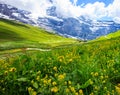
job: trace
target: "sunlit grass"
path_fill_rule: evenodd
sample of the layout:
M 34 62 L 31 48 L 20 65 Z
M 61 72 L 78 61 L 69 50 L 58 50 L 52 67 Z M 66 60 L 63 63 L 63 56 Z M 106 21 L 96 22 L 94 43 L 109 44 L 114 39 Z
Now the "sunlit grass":
M 0 19 L 0 50 L 17 48 L 32 47 L 40 47 L 38 48 L 44 47 L 42 48 L 49 47 L 47 48 L 52 47 L 53 47 L 65 44 L 68 44 L 79 43 L 75 40 L 70 38 L 66 38 L 53 33 L 48 32 L 43 29 L 39 28 L 40 27 L 35 27 L 25 24 L 20 23 L 15 21 L 11 21 L 3 19 Z
M 55 48 L 50 51 L 45 52 L 37 51 L 29 52 L 25 51 L 20 55 L 19 55 L 12 57 L 8 55 L 6 55 L 6 60 L 2 59 L 0 61 L 0 93 L 2 95 L 22 95 L 20 94 L 28 95 L 26 94 L 33 95 L 40 95 L 38 94 L 47 95 L 119 95 L 120 93 L 120 42 L 119 44 L 120 38 L 115 38 L 117 39 L 113 39 L 100 42 L 88 43 L 76 46 Z

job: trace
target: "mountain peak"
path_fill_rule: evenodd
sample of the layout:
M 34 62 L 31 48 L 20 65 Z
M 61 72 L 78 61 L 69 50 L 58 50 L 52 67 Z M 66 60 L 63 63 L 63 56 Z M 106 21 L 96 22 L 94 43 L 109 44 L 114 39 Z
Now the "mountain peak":
M 47 16 L 42 17 L 38 17 L 37 19 L 32 18 L 31 13 L 31 12 L 24 10 L 19 9 L 10 5 L 0 3 L 0 17 L 3 18 L 12 19 L 25 23 L 38 26 L 46 29 L 50 31 L 52 30 L 61 35 L 68 37 L 74 37 L 79 39 L 90 40 L 98 37 L 102 35 L 105 35 L 111 32 L 118 31 L 116 30 L 120 29 L 120 24 L 116 23 L 113 21 L 102 21 L 92 20 L 87 18 L 83 16 L 77 17 L 76 18 L 70 17 L 66 18 L 58 16 L 58 14 L 56 12 L 56 7 L 54 6 L 49 7 L 46 12 L 47 12 Z

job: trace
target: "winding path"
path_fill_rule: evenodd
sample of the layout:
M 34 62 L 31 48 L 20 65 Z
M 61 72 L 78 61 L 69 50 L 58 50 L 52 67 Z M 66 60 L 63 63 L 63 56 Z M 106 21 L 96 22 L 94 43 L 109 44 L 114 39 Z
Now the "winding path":
M 5 59 L 7 56 L 8 55 L 10 54 L 11 56 L 15 55 L 13 53 L 21 52 L 28 51 L 40 51 L 44 52 L 51 51 L 51 49 L 47 49 L 35 48 L 21 48 L 17 49 L 13 49 L 9 50 L 0 51 L 0 59 Z

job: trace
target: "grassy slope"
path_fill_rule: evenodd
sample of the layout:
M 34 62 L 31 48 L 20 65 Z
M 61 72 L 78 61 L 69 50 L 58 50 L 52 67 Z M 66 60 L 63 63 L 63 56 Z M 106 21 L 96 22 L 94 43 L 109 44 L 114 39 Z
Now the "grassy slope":
M 35 93 L 49 95 L 84 95 L 97 95 L 120 95 L 120 42 L 120 37 L 118 36 L 119 32 L 114 33 L 116 34 L 109 34 L 112 39 L 106 40 L 107 39 L 96 40 L 95 42 L 87 43 L 81 45 L 61 48 L 57 48 L 47 52 L 34 51 L 30 52 L 25 52 L 24 54 L 18 55 L 12 58 L 8 55 L 6 55 L 7 59 L 5 60 L 0 60 L 0 94 L 3 95 L 14 95 L 18 95 L 31 93 Z M 18 89 L 15 88 L 20 88 Z
M 47 32 L 44 30 L 37 27 L 35 27 L 28 25 L 13 21 L 6 20 L 4 19 L 0 19 L 0 45 L 1 51 L 4 47 L 6 50 L 9 46 L 9 48 L 22 47 L 24 46 L 29 47 L 34 47 L 38 46 L 38 47 L 47 45 L 46 46 L 47 48 L 48 44 L 50 46 L 55 46 L 63 44 L 70 44 L 76 42 L 75 40 L 66 38 L 64 37 L 58 36 L 58 35 Z
M 0 90 L 2 94 L 0 95 L 7 95 L 9 92 L 9 95 L 20 95 L 24 93 L 26 94 L 35 92 L 36 93 L 40 93 L 46 95 L 99 95 L 120 95 L 120 37 L 115 37 L 117 38 L 102 41 L 98 41 L 89 43 L 82 44 L 82 45 L 63 48 L 58 48 L 48 52 L 42 52 L 36 51 L 31 54 L 32 53 L 26 53 L 22 55 L 18 55 L 14 58 L 12 59 L 7 56 L 8 59 L 4 61 L 0 60 L 0 74 L 1 78 L 0 80 L 1 86 L 0 84 L 1 89 Z M 15 89 L 18 88 L 20 89 Z
M 120 30 L 116 31 L 118 32 L 111 33 L 107 35 L 99 37 L 94 40 L 91 41 L 100 41 L 112 39 L 118 37 L 120 37 Z

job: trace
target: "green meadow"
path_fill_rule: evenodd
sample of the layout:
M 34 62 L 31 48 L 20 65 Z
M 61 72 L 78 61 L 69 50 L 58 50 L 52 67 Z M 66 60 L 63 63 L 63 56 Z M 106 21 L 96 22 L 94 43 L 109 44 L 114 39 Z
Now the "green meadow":
M 53 34 L 51 31 L 51 33 L 46 31 L 43 29 L 36 27 L 31 26 L 26 24 L 23 24 L 19 22 L 13 21 L 2 19 L 0 19 L 0 50 L 12 49 L 21 48 L 35 47 L 44 48 L 48 48 L 57 46 L 62 45 L 75 43 L 78 41 L 68 38 L 63 37 L 61 36 L 56 35 L 58 34 Z
M 5 20 L 1 20 L 0 23 L 0 80 L 0 95 L 120 95 L 120 36 L 113 36 L 116 35 L 120 35 L 120 32 L 115 32 L 116 34 L 113 33 L 108 35 L 107 37 L 111 37 L 109 40 L 104 38 L 100 40 L 97 39 L 93 41 L 87 42 L 83 42 L 77 41 L 73 39 L 67 38 L 62 37 L 52 33 L 49 33 L 41 29 L 20 23 L 12 21 Z M 27 48 L 36 48 L 31 50 L 27 50 Z

